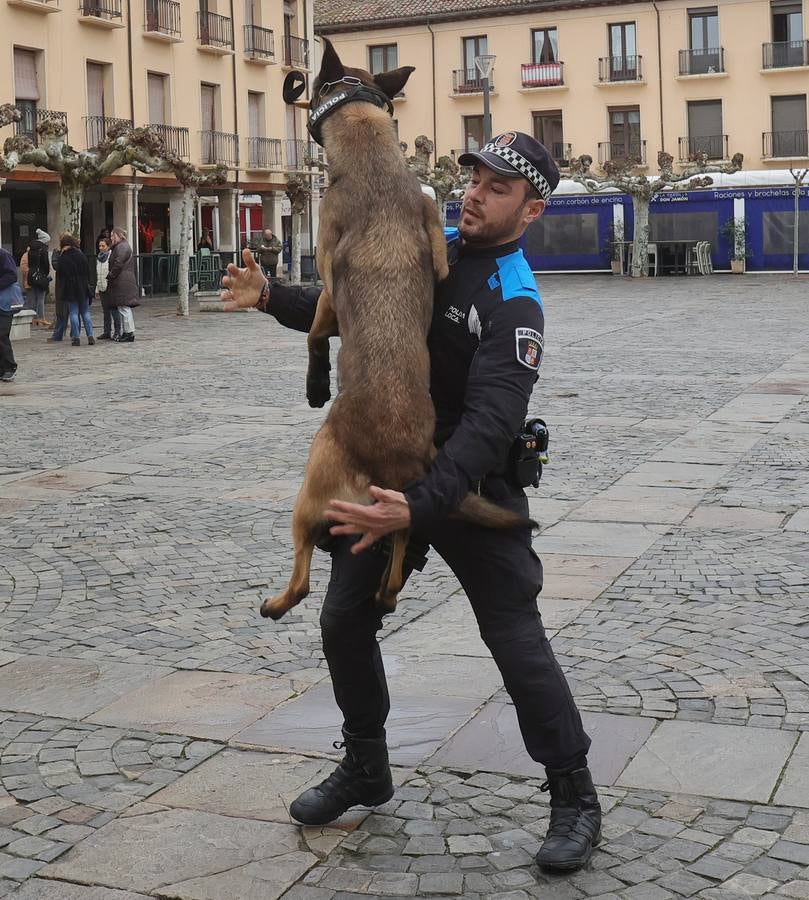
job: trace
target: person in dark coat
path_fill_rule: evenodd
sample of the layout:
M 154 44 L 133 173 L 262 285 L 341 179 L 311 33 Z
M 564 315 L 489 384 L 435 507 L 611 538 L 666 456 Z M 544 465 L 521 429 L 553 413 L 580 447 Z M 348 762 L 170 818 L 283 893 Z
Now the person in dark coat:
M 135 265 L 135 258 L 127 238 L 127 232 L 120 228 L 113 228 L 110 237 L 112 248 L 109 258 L 109 267 L 107 285 L 107 302 L 110 307 L 117 308 L 121 319 L 121 332 L 118 342 L 134 342 L 135 338 L 134 317 L 131 310 L 140 304 Z
M 33 324 L 46 326 L 50 327 L 51 323 L 45 319 L 45 299 L 50 279 L 50 267 L 48 247 L 51 238 L 42 228 L 36 228 L 36 240 L 31 242 L 28 252 L 28 288 L 29 308 L 35 311 L 36 315 Z
M 78 240 L 71 233 L 65 233 L 60 236 L 60 254 L 57 264 L 57 279 L 60 283 L 61 299 L 68 309 L 72 346 L 80 346 L 80 329 L 83 322 L 89 345 L 95 345 L 90 307 L 89 265 L 86 257 L 80 248 Z M 54 333 L 54 340 L 61 340 L 63 333 Z
M 9 382 L 13 380 L 16 374 L 17 366 L 12 347 L 10 333 L 13 320 L 13 313 L 0 311 L 0 381 Z M 9 288 L 18 282 L 17 267 L 11 254 L 0 246 L 0 290 Z

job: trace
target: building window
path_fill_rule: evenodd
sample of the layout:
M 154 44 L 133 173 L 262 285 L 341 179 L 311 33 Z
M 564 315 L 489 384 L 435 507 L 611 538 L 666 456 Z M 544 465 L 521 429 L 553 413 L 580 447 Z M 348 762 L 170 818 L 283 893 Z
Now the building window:
M 636 39 L 636 27 L 634 23 L 619 23 L 608 25 L 610 68 L 609 81 L 634 80 L 638 78 L 638 61 Z
M 688 122 L 688 137 L 687 158 L 692 159 L 701 154 L 706 154 L 709 159 L 721 159 L 725 157 L 726 152 L 725 148 L 722 121 L 722 100 L 709 100 L 707 101 L 690 101 L 687 106 Z
M 257 138 L 265 136 L 265 122 L 264 107 L 265 97 L 264 93 L 253 92 L 248 92 L 248 126 L 250 138 Z
M 481 115 L 463 117 L 463 130 L 464 140 L 463 151 L 469 152 L 479 150 L 484 144 L 484 117 Z
M 558 29 L 554 27 L 553 28 L 535 29 L 532 32 L 532 61 L 534 64 L 545 63 L 555 63 L 559 61 L 558 46 Z
M 716 7 L 710 8 L 688 10 L 689 22 L 689 29 L 690 49 L 703 51 L 719 47 L 719 37 L 718 14 Z
M 167 86 L 168 76 L 161 74 L 149 72 L 147 78 L 149 124 L 156 125 L 166 124 L 168 119 L 167 101 L 168 93 Z
M 534 137 L 546 147 L 558 165 L 569 166 L 569 151 L 563 140 L 563 119 L 561 110 L 534 112 L 533 120 Z
M 35 51 L 18 48 L 14 48 L 14 87 L 15 105 L 20 112 L 22 117 L 20 121 L 16 123 L 16 133 L 29 137 L 35 144 L 37 141 L 37 109 L 40 96 L 38 83 L 37 56 Z
M 371 74 L 378 74 L 384 72 L 390 71 L 398 67 L 398 44 L 381 45 L 369 46 L 369 70 Z
M 609 109 L 610 139 L 610 159 L 616 161 L 642 158 L 640 118 L 639 106 L 632 107 L 617 107 Z
M 799 42 L 803 40 L 802 7 L 800 0 L 774 0 L 771 4 L 772 26 L 772 38 L 774 42 L 781 43 Z
M 467 37 L 463 38 L 463 53 L 464 67 L 466 74 L 466 80 L 471 81 L 479 80 L 480 76 L 475 63 L 475 57 L 488 55 L 487 36 L 481 36 Z
M 771 97 L 772 125 L 772 148 L 771 155 L 775 157 L 806 157 L 809 153 L 809 148 L 807 144 L 807 95 L 798 95 Z
M 203 132 L 208 131 L 216 131 L 218 119 L 217 110 L 217 102 L 218 86 L 211 84 L 201 83 L 201 129 Z

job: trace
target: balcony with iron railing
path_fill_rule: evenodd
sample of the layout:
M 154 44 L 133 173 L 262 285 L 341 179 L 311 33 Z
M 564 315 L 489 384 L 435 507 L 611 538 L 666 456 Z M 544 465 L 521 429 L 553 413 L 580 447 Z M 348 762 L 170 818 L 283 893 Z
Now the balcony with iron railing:
M 121 0 L 79 0 L 80 21 L 105 27 L 123 27 Z
M 599 58 L 599 83 L 604 84 L 632 82 L 642 81 L 643 77 L 642 68 L 642 56 L 635 55 L 631 56 L 618 56 Z
M 14 135 L 29 137 L 35 146 L 39 145 L 40 137 L 36 127 L 46 121 L 53 121 L 63 125 L 67 130 L 67 112 L 57 111 L 26 105 L 15 107 L 21 112 L 21 118 L 14 123 Z M 67 140 L 67 134 L 64 139 Z
M 728 158 L 728 135 L 721 134 L 719 135 L 679 137 L 679 158 L 681 162 L 695 162 L 704 154 L 708 160 L 722 160 Z
M 809 66 L 809 39 L 787 42 L 765 43 L 762 46 L 762 68 L 766 70 L 801 67 Z
M 248 155 L 247 169 L 254 170 L 281 169 L 283 164 L 282 140 L 263 137 L 251 137 L 247 139 Z
M 725 74 L 724 49 L 720 47 L 716 48 L 679 50 L 679 76 Z
M 197 36 L 200 49 L 206 50 L 217 53 L 228 53 L 234 49 L 233 24 L 230 18 L 209 12 L 197 11 Z
M 284 51 L 283 66 L 288 68 L 290 67 L 309 68 L 309 40 L 290 34 L 283 34 L 283 47 Z
M 598 143 L 599 157 L 599 164 L 603 166 L 608 161 L 621 164 L 630 163 L 637 166 L 646 166 L 646 140 L 631 139 L 627 141 L 611 142 L 602 142 Z
M 145 126 L 151 131 L 159 135 L 166 149 L 179 158 L 188 158 L 190 155 L 190 144 L 189 129 L 185 127 L 172 126 L 160 123 L 152 123 Z
M 201 144 L 201 165 L 206 166 L 222 165 L 230 167 L 237 167 L 239 163 L 238 135 L 234 134 L 211 130 L 204 130 L 200 132 Z
M 523 88 L 528 89 L 564 86 L 564 62 L 551 62 L 549 63 L 530 63 L 521 65 L 521 79 Z
M 274 61 L 274 35 L 272 30 L 254 25 L 244 25 L 244 31 L 245 53 L 248 60 L 268 64 Z
M 484 80 L 477 69 L 461 69 L 452 71 L 453 81 L 453 95 L 462 95 L 483 93 L 484 87 Z M 489 78 L 489 87 L 490 91 L 494 91 L 493 71 Z
M 133 123 L 130 119 L 102 116 L 84 116 L 87 149 L 92 149 L 98 147 L 101 142 L 107 139 L 110 129 L 114 126 L 127 126 L 131 128 Z
M 46 14 L 51 13 L 60 12 L 61 8 L 58 0 L 6 0 L 10 5 L 25 8 L 37 12 Z
M 286 139 L 281 141 L 283 148 L 283 165 L 285 170 L 290 171 L 297 171 L 312 169 L 312 160 L 318 158 L 317 145 L 309 141 L 298 139 Z
M 149 36 L 168 41 L 178 41 L 181 37 L 181 18 L 180 3 L 175 0 L 146 0 L 145 7 L 145 20 L 144 31 Z
M 809 155 L 809 131 L 805 130 L 792 130 L 762 133 L 762 157 L 766 159 L 806 159 Z

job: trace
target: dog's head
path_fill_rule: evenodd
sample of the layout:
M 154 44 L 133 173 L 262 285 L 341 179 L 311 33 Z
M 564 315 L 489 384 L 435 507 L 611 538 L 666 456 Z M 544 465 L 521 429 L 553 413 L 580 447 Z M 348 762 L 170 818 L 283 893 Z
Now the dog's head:
M 410 76 L 415 69 L 410 65 L 374 75 L 363 69 L 344 66 L 333 46 L 327 38 L 323 38 L 323 53 L 320 70 L 313 84 L 311 106 L 315 108 L 341 87 L 340 80 L 347 76 L 358 79 L 361 83 L 378 89 L 391 100 L 403 89 Z

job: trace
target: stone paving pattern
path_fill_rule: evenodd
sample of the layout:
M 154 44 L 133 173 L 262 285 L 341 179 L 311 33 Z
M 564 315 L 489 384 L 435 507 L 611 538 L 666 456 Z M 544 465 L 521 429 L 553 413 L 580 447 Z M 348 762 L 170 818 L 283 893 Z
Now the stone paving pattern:
M 258 603 L 285 583 L 291 560 L 290 512 L 312 435 L 323 417 L 304 401 L 305 342 L 261 314 L 201 315 L 179 322 L 165 300 L 140 308 L 135 345 L 49 346 L 42 332 L 16 346 L 20 377 L 0 390 L 0 895 L 27 900 L 138 900 L 146 897 L 329 900 L 371 896 L 501 898 L 803 898 L 809 900 L 809 435 L 809 321 L 806 316 L 807 278 L 760 276 L 649 280 L 569 276 L 541 278 L 548 327 L 546 356 L 531 408 L 552 426 L 552 461 L 530 504 L 542 527 L 535 543 L 547 571 L 540 609 L 594 740 L 591 763 L 606 809 L 603 843 L 585 871 L 553 878 L 532 864 L 549 816 L 541 769 L 524 754 L 511 705 L 452 576 L 438 559 L 413 578 L 381 634 L 394 707 L 388 727 L 398 790 L 393 801 L 372 813 L 357 809 L 327 828 L 297 828 L 287 816 L 288 802 L 331 768 L 339 728 L 316 626 L 329 557 L 316 553 L 312 596 L 276 625 L 259 619 Z

